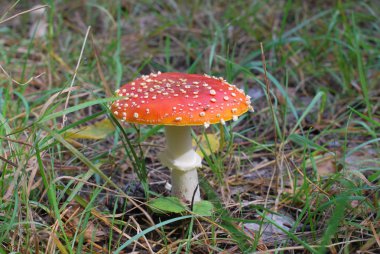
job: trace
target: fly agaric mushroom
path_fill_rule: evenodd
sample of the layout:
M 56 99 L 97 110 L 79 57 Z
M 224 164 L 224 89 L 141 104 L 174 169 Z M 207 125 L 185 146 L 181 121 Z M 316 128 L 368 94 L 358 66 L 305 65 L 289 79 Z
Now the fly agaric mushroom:
M 161 162 L 171 170 L 172 194 L 186 201 L 191 201 L 193 197 L 195 202 L 201 200 L 198 185 L 197 168 L 201 167 L 201 158 L 194 150 L 192 146 L 191 126 L 202 125 L 206 128 L 211 124 L 218 123 L 224 124 L 231 119 L 236 120 L 242 114 L 249 110 L 253 110 L 249 96 L 246 96 L 242 90 L 228 83 L 222 78 L 213 77 L 206 75 L 175 73 L 159 73 L 146 75 L 126 84 L 116 91 L 116 95 L 124 98 L 115 101 L 111 106 L 111 111 L 117 119 L 132 123 L 156 125 L 164 125 L 167 142 L 167 147 L 159 156 Z

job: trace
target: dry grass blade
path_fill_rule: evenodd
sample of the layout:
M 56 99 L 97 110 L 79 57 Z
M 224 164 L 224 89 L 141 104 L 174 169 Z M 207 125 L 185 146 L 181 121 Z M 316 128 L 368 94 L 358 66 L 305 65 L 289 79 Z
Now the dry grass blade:
M 70 88 L 72 88 L 74 84 L 75 79 L 77 75 L 78 70 L 80 66 L 83 55 L 83 54 L 87 40 L 91 27 L 90 25 L 87 29 L 80 53 L 75 70 L 74 69 L 74 74 L 71 81 L 69 89 Z M 71 92 L 71 90 L 68 90 L 68 92 L 66 100 L 64 107 L 64 109 L 67 109 L 70 96 Z M 66 115 L 63 115 L 62 118 L 62 123 L 61 125 L 62 129 L 65 125 L 66 120 L 67 121 Z
M 45 74 L 46 73 L 41 73 L 36 76 L 29 78 L 26 82 L 22 83 L 19 82 L 11 77 L 8 73 L 2 66 L 0 63 L 0 69 L 6 76 L 6 77 L 14 83 L 20 86 L 25 86 L 29 84 L 35 80 L 39 78 Z
M 0 139 L 2 139 L 12 142 L 28 146 L 29 147 L 33 147 L 33 145 L 27 142 L 19 140 L 12 139 L 7 137 L 1 136 L 0 135 Z
M 63 89 L 63 90 L 52 95 L 44 104 L 40 111 L 40 116 L 43 116 L 48 108 L 52 106 L 52 104 L 57 97 L 65 93 L 70 93 L 79 89 L 79 87 L 68 87 L 70 88 Z
M 38 6 L 34 8 L 24 11 L 18 13 L 10 17 L 0 21 L 0 24 L 7 22 L 21 15 L 23 15 L 37 10 L 42 9 L 49 8 L 49 6 L 47 5 L 42 5 Z
M 267 205 L 267 201 L 269 198 L 270 189 L 272 188 L 273 181 L 276 177 L 276 181 L 275 188 L 277 188 L 279 182 L 281 182 L 280 186 L 280 190 L 278 191 L 278 195 L 276 199 L 276 208 L 278 205 L 279 199 L 279 195 L 281 195 L 283 187 L 282 170 L 283 166 L 279 164 L 282 160 L 282 158 L 279 162 L 277 147 L 277 128 L 275 128 L 274 127 L 273 133 L 275 146 L 273 151 L 275 160 L 274 167 L 270 183 L 268 187 L 267 195 L 265 201 L 266 199 L 265 208 Z M 270 110 L 272 119 L 274 123 L 277 127 L 277 119 L 274 110 L 271 97 L 269 96 L 271 95 L 270 88 L 270 84 L 269 80 L 267 76 L 266 62 L 263 45 L 261 42 L 260 45 L 262 62 L 264 73 L 264 79 L 266 87 L 266 91 L 267 101 L 269 105 Z

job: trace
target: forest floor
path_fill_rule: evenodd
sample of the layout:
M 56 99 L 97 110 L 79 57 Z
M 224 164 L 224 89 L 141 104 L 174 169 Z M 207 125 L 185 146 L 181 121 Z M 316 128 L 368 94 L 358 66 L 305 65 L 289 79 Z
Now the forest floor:
M 379 253 L 380 249 L 380 113 L 380 5 L 375 1 L 243 1 L 58 1 L 0 1 L 0 253 L 318 253 Z M 158 71 L 208 74 L 221 77 L 245 91 L 251 98 L 255 111 L 246 113 L 236 121 L 221 125 L 194 127 L 194 143 L 203 158 L 203 165 L 199 172 L 202 203 L 186 206 L 170 196 L 170 171 L 159 162 L 157 155 L 166 145 L 162 126 L 120 124 L 113 118 L 108 106 L 115 100 L 114 91 L 124 84 L 142 75 Z

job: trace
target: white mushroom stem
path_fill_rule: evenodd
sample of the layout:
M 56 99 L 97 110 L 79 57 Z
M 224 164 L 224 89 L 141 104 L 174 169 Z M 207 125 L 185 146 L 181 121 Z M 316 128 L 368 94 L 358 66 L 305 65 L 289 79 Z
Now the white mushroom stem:
M 187 202 L 191 202 L 194 194 L 194 202 L 201 200 L 198 184 L 197 168 L 201 167 L 201 158 L 194 150 L 192 146 L 191 127 L 185 126 L 166 126 L 165 130 L 167 141 L 167 147 L 159 156 L 161 163 L 171 169 L 172 194 Z

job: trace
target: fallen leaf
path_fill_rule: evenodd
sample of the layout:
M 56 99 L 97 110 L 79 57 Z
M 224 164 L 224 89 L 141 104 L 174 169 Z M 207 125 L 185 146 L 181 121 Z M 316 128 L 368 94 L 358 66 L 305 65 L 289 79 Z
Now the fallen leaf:
M 177 197 L 160 197 L 159 198 L 149 201 L 149 205 L 155 213 L 180 213 L 186 211 L 186 208 Z
M 294 229 L 295 221 L 290 214 L 266 214 L 263 221 L 259 221 L 256 223 L 244 223 L 244 230 L 246 234 L 253 237 L 257 234 L 260 235 L 260 239 L 267 245 L 272 245 L 284 241 L 288 240 L 288 237 L 286 233 L 292 230 L 296 230 L 302 227 L 302 224 L 299 224 L 296 229 Z
M 219 137 L 216 136 L 218 135 L 212 134 L 206 134 L 207 138 L 203 135 L 198 136 L 197 139 L 198 140 L 199 140 L 198 144 L 194 139 L 193 142 L 193 146 L 197 146 L 196 151 L 203 159 L 204 155 L 210 156 L 213 153 L 217 152 L 219 148 Z
M 94 125 L 90 125 L 80 128 L 67 130 L 64 135 L 65 139 L 89 139 L 96 140 L 103 139 L 108 135 L 112 133 L 115 129 L 113 125 L 110 120 L 106 118 L 93 124 Z
M 336 168 L 336 164 L 335 160 L 337 160 L 333 157 L 325 160 L 323 160 L 319 162 L 317 162 L 317 171 L 319 176 L 327 176 L 333 174 L 337 171 Z
M 213 212 L 214 207 L 212 203 L 210 201 L 204 200 L 200 200 L 202 201 L 196 202 L 193 206 L 193 212 L 198 215 L 205 216 L 211 216 Z

